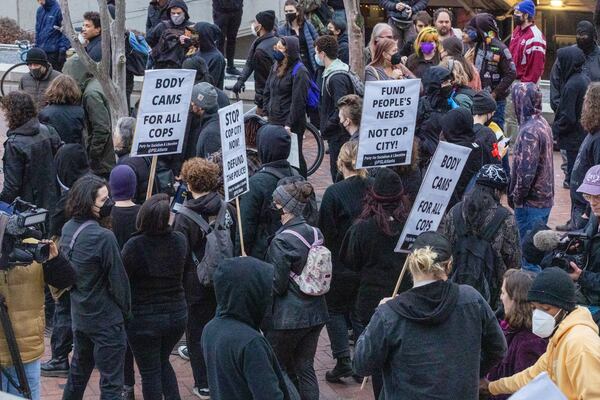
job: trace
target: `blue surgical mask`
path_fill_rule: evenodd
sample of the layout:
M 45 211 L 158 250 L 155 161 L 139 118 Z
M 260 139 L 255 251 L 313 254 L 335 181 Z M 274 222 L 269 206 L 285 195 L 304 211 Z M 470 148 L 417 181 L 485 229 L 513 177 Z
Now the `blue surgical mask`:
M 315 61 L 317 65 L 322 67 L 323 65 L 324 67 L 324 63 L 323 60 L 319 58 L 318 53 L 315 53 L 314 56 Z
M 278 62 L 280 62 L 284 60 L 285 58 L 285 54 L 282 52 L 278 50 L 273 50 L 272 55 L 273 59 Z
M 474 42 L 477 41 L 477 32 L 476 32 L 472 30 L 468 30 L 467 33 L 468 36 L 470 40 Z

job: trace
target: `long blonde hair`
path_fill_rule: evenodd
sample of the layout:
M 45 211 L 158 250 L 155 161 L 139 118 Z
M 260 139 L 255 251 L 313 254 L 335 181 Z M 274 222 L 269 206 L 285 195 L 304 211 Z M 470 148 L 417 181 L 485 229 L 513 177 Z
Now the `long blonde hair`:
M 356 164 L 358 149 L 358 143 L 354 141 L 351 142 L 347 142 L 341 147 L 340 152 L 338 156 L 337 163 L 337 168 L 341 171 L 343 167 L 352 173 L 356 173 L 359 177 L 363 179 L 367 177 L 367 169 L 356 169 Z
M 407 261 L 407 265 L 413 277 L 416 275 L 433 275 L 435 278 L 440 280 L 447 277 L 450 271 L 451 260 L 452 259 L 440 262 L 436 261 L 437 254 L 431 247 L 427 246 L 426 247 L 414 250 L 408 257 Z
M 446 68 L 450 70 L 452 74 L 454 79 L 454 83 L 462 86 L 466 86 L 470 83 L 470 79 L 466 69 L 462 62 L 458 60 L 451 58 L 447 58 L 442 61 L 439 65 Z

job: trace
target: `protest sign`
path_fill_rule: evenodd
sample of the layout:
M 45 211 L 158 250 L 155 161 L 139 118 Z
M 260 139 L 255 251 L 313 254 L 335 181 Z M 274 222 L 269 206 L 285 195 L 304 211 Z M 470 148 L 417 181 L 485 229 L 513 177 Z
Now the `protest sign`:
M 299 169 L 300 168 L 299 147 L 298 141 L 298 137 L 297 133 L 289 132 L 289 134 L 291 138 L 291 148 L 289 156 L 287 160 L 290 164 L 292 166 Z
M 548 400 L 567 400 L 567 398 L 550 378 L 547 372 L 543 372 L 509 398 L 509 400 L 537 400 L 541 399 Z
M 438 146 L 427 171 L 414 204 L 405 225 L 395 250 L 397 252 L 408 252 L 417 237 L 424 232 L 437 230 L 471 151 L 469 148 L 441 141 Z
M 146 70 L 139 106 L 134 139 L 131 151 L 131 156 L 153 156 L 182 153 L 182 149 L 191 97 L 196 71 L 183 69 L 163 69 L 159 70 Z
M 249 190 L 249 185 L 248 181 L 249 177 L 247 161 L 243 112 L 243 102 L 239 102 L 223 108 L 218 111 L 219 117 L 221 137 L 225 201 L 231 201 Z
M 410 164 L 411 160 L 420 88 L 420 79 L 406 79 L 404 80 L 370 81 L 365 83 L 365 91 L 360 129 L 358 153 L 356 167 L 361 168 L 378 167 Z

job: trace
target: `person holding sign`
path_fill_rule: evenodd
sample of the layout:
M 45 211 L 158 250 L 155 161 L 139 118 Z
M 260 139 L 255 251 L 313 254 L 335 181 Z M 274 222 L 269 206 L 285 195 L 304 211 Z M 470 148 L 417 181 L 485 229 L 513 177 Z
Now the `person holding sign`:
M 478 292 L 466 285 L 458 285 L 448 280 L 452 265 L 452 245 L 444 236 L 433 232 L 426 232 L 417 237 L 412 252 L 408 257 L 407 266 L 415 283 L 411 289 L 384 303 L 378 307 L 361 337 L 357 341 L 353 365 L 355 372 L 366 376 L 382 370 L 383 376 L 383 389 L 386 399 L 397 398 L 402 392 L 402 398 L 411 399 L 436 398 L 470 400 L 478 400 L 478 377 L 503 358 L 506 348 L 506 342 L 492 310 Z

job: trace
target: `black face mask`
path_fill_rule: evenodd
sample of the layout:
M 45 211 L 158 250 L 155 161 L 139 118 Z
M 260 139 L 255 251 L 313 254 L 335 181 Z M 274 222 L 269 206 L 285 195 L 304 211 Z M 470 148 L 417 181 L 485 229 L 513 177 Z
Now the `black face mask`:
M 453 89 L 452 85 L 447 85 L 449 86 L 445 86 L 441 87 L 440 91 L 440 95 L 444 98 L 448 99 L 451 96 Z
M 595 44 L 593 38 L 589 37 L 584 38 L 580 37 L 577 37 L 576 42 L 578 47 L 585 52 L 589 51 L 593 49 Z
M 291 23 L 296 19 L 297 15 L 296 13 L 287 13 L 289 14 L 285 14 L 287 22 L 290 23 Z
M 272 203 L 271 208 L 277 215 L 279 217 L 283 216 L 285 212 L 284 212 L 283 208 L 278 208 L 275 203 Z
M 99 212 L 99 218 L 102 219 L 109 217 L 111 214 L 112 209 L 115 203 L 114 202 L 111 198 L 108 198 L 102 206 L 100 207 Z
M 399 65 L 401 62 L 402 57 L 401 56 L 399 52 L 397 52 L 391 56 L 391 60 L 390 61 L 392 65 Z
M 523 23 L 523 19 L 522 16 L 518 15 L 513 15 L 513 21 L 515 26 L 519 26 Z

